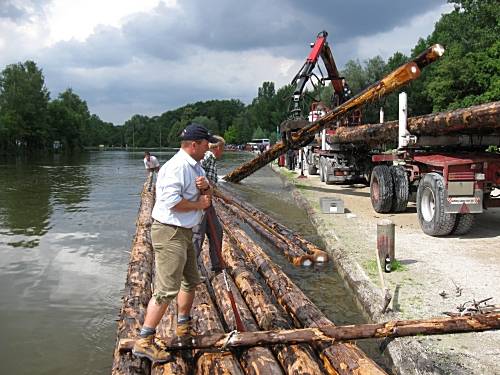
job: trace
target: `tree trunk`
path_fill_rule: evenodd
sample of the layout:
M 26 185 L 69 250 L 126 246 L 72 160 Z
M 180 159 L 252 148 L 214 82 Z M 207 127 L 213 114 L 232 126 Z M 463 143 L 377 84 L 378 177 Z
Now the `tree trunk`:
M 249 269 L 244 261 L 240 252 L 225 240 L 223 251 L 224 259 L 227 264 L 236 284 L 258 323 L 255 330 L 261 329 L 268 330 L 276 330 L 293 328 L 290 320 L 282 309 L 274 303 L 268 293 L 261 285 L 262 280 L 257 278 L 253 269 Z M 287 374 L 301 375 L 305 373 L 312 374 L 319 374 L 323 373 L 315 355 L 309 345 L 291 345 L 279 344 L 273 346 L 272 349 Z
M 211 299 L 207 288 L 205 284 L 201 283 L 197 288 L 192 310 L 193 326 L 196 332 L 199 334 L 203 333 L 224 334 L 224 329 L 216 313 L 216 309 Z M 242 375 L 244 374 L 235 356 L 230 352 L 205 352 L 199 351 L 194 354 L 198 358 L 196 362 L 196 373 L 201 375 L 216 374 L 229 374 Z
M 486 135 L 496 130 L 498 132 L 500 128 L 500 102 L 497 101 L 472 107 L 409 118 L 407 124 L 408 130 L 412 135 L 421 136 L 436 136 L 462 133 L 467 134 L 475 134 Z M 338 143 L 354 143 L 379 144 L 385 142 L 397 143 L 398 135 L 398 120 L 377 124 L 368 124 L 350 127 L 341 127 L 337 128 L 332 140 Z
M 378 338 L 391 338 L 413 336 L 450 334 L 457 333 L 480 332 L 500 330 L 500 313 L 487 313 L 468 316 L 431 318 L 427 319 L 390 321 L 382 323 L 336 326 L 332 325 L 315 328 L 311 328 L 249 332 L 239 332 L 230 338 L 228 347 L 249 347 L 259 345 L 265 345 L 307 343 L 331 341 L 343 341 Z M 201 348 L 219 348 L 227 341 L 229 335 L 216 334 L 197 337 L 195 342 L 182 347 L 182 349 Z M 125 339 L 120 343 L 120 351 L 130 350 L 133 345 L 133 340 Z M 165 345 L 175 350 L 177 344 L 166 340 Z
M 260 247 L 253 243 L 242 229 L 230 220 L 227 211 L 219 209 L 218 213 L 224 225 L 231 240 L 237 244 L 248 260 L 252 261 L 258 271 L 262 276 L 280 304 L 294 319 L 296 326 L 317 328 L 322 326 L 333 325 L 322 313 L 286 275 L 276 266 L 270 260 Z M 360 374 L 385 374 L 378 366 L 353 344 L 332 344 L 316 343 L 315 347 L 323 361 L 325 367 L 330 374 L 350 374 L 356 371 Z
M 248 203 L 242 201 L 230 194 L 230 192 L 224 189 L 219 188 L 215 190 L 215 195 L 226 203 L 239 209 L 248 217 L 252 218 L 260 224 L 264 228 L 277 238 L 286 243 L 288 247 L 298 254 L 309 254 L 315 262 L 326 262 L 329 258 L 326 252 L 297 234 L 290 229 L 281 224 Z
M 314 260 L 313 256 L 308 254 L 302 249 L 289 241 L 285 241 L 281 236 L 276 235 L 275 231 L 271 230 L 268 226 L 237 206 L 224 203 L 224 201 L 220 200 L 215 202 L 215 208 L 222 206 L 248 224 L 258 233 L 265 238 L 287 258 L 293 265 L 300 266 L 311 266 Z
M 172 361 L 152 367 L 151 372 L 152 375 L 176 375 L 189 374 L 189 371 L 193 366 L 192 356 L 190 351 L 171 351 Z M 169 305 L 160 323 L 157 328 L 157 336 L 163 340 L 167 341 L 175 336 L 176 323 L 177 319 L 177 313 L 176 300 L 173 300 Z
M 154 192 L 147 192 L 148 180 L 143 187 L 138 217 L 136 224 L 137 227 L 132 246 L 130 259 L 122 307 L 119 317 L 117 333 L 117 339 L 112 370 L 112 374 L 149 374 L 150 370 L 150 362 L 137 358 L 130 353 L 122 353 L 118 349 L 120 339 L 136 337 L 141 328 L 148 303 L 151 297 L 151 285 L 152 281 L 154 257 L 150 235 L 151 219 L 151 213 L 154 203 Z
M 425 51 L 412 61 L 405 64 L 395 70 L 381 80 L 375 83 L 354 97 L 330 111 L 324 116 L 301 129 L 297 133 L 293 135 L 291 141 L 286 143 L 280 142 L 276 144 L 256 158 L 242 165 L 226 175 L 224 179 L 230 182 L 238 182 L 277 158 L 291 148 L 299 148 L 311 142 L 316 134 L 328 124 L 346 115 L 351 111 L 356 109 L 372 100 L 386 95 L 405 85 L 411 81 L 419 77 L 421 69 L 439 58 L 445 50 L 440 45 L 434 45 Z
M 284 374 L 279 364 L 269 348 L 263 347 L 253 347 L 243 350 L 239 356 L 241 365 L 246 374 L 258 375 L 261 374 Z M 228 295 L 223 274 L 221 272 L 211 279 L 211 284 L 215 297 L 215 301 L 220 311 L 229 330 L 236 330 L 235 316 Z M 247 331 L 257 331 L 258 327 L 255 322 L 249 309 L 239 293 L 230 276 L 227 276 L 227 280 L 232 292 L 243 325 Z M 200 257 L 200 268 L 209 269 L 210 263 L 208 249 L 205 245 Z

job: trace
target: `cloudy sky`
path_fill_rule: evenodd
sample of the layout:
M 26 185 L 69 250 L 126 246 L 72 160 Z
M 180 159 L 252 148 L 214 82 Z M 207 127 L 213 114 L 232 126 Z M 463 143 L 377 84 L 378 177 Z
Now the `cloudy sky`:
M 364 60 L 380 54 L 385 60 L 398 50 L 408 54 L 419 38 L 429 35 L 440 15 L 452 10 L 445 0 L 319 0 L 313 2 L 304 0 L 7 0 L 0 0 L 0 69 L 12 63 L 34 60 L 43 71 L 52 99 L 69 86 L 88 103 L 91 112 L 106 120 L 119 125 L 137 113 L 152 116 L 198 100 L 237 98 L 249 104 L 262 81 L 274 81 L 279 88 L 291 80 L 303 63 L 318 32 L 325 29 L 337 64 L 340 68 L 350 59 Z

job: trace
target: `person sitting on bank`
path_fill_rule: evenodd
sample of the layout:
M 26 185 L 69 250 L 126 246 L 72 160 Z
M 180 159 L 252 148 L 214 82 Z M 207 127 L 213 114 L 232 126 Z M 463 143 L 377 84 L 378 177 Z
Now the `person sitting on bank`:
M 155 276 L 153 296 L 149 301 L 143 325 L 132 351 L 135 356 L 149 358 L 154 363 L 167 362 L 170 358 L 169 353 L 157 345 L 154 339 L 156 328 L 163 316 L 170 302 L 177 297 L 178 308 L 176 334 L 180 336 L 193 335 L 190 313 L 195 294 L 195 288 L 200 282 L 196 255 L 192 238 L 192 228 L 200 223 L 204 210 L 211 206 L 211 189 L 200 162 L 208 149 L 209 142 L 214 144 L 218 141 L 201 125 L 193 123 L 185 128 L 181 134 L 181 149 L 161 167 L 156 185 L 156 198 L 152 213 L 153 222 L 151 230 L 151 235 L 155 257 Z
M 145 168 L 148 173 L 158 172 L 160 168 L 160 164 L 158 160 L 155 156 L 151 155 L 147 150 L 144 154 L 144 162 Z
M 206 235 L 209 240 L 209 254 L 211 262 L 211 270 L 216 273 L 222 271 L 222 267 L 217 249 L 222 249 L 222 245 L 223 231 L 222 226 L 216 214 L 215 207 L 211 206 L 205 210 L 201 223 L 193 228 L 193 243 L 198 257 L 201 252 L 202 246 Z M 209 144 L 209 150 L 206 152 L 201 164 L 211 185 L 216 186 L 218 179 L 216 160 L 221 158 L 224 151 L 225 141 L 221 136 L 214 135 L 218 142 Z M 207 220 L 212 220 L 209 224 Z

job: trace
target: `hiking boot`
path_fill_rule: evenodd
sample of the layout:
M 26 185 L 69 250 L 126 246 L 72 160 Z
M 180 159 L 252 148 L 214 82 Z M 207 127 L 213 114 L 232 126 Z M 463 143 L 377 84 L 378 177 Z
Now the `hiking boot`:
M 191 336 L 195 336 L 196 334 L 192 327 L 192 321 L 191 317 L 188 321 L 181 323 L 177 323 L 176 331 L 176 335 L 179 337 Z
M 142 337 L 137 339 L 131 352 L 137 357 L 150 359 L 149 360 L 154 363 L 162 363 L 170 361 L 171 357 L 170 353 L 166 351 L 158 345 L 154 339 L 154 335 L 151 335 L 144 338 Z

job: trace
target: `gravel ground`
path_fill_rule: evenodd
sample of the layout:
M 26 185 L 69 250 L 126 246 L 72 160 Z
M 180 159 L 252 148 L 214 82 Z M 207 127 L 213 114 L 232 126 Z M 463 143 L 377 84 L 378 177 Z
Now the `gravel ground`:
M 317 225 L 319 233 L 324 239 L 329 251 L 337 254 L 333 257 L 342 263 L 355 265 L 344 267 L 344 273 L 356 273 L 360 270 L 362 281 L 354 281 L 350 285 L 361 285 L 366 281 L 368 288 L 380 293 L 380 283 L 376 265 L 376 223 L 382 219 L 391 219 L 396 225 L 395 255 L 401 266 L 398 270 L 384 275 L 386 284 L 393 295 L 390 307 L 393 311 L 387 315 L 380 315 L 368 306 L 380 303 L 378 294 L 363 292 L 364 287 L 355 290 L 370 316 L 376 321 L 385 321 L 391 319 L 415 319 L 442 316 L 445 311 L 458 312 L 457 306 L 473 300 L 478 301 L 493 296 L 492 303 L 500 306 L 500 208 L 491 209 L 478 216 L 474 227 L 470 233 L 462 236 L 431 237 L 424 234 L 418 224 L 415 205 L 411 203 L 404 214 L 379 214 L 372 210 L 368 187 L 329 185 L 320 182 L 318 176 L 310 176 L 305 179 L 297 179 L 299 174 L 275 167 L 295 188 L 295 195 L 307 208 L 312 221 Z M 500 332 L 485 332 L 397 339 L 399 348 L 394 361 L 400 373 L 471 374 L 500 374 Z M 320 197 L 336 197 L 343 200 L 346 210 L 345 214 L 321 214 L 319 202 Z M 405 348 L 415 350 L 413 363 L 405 355 Z

